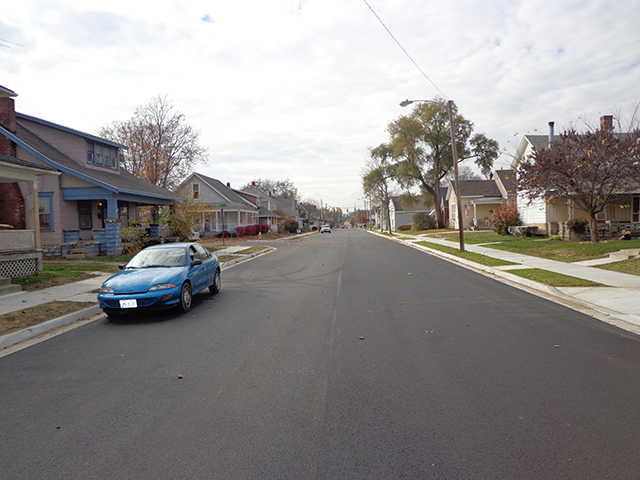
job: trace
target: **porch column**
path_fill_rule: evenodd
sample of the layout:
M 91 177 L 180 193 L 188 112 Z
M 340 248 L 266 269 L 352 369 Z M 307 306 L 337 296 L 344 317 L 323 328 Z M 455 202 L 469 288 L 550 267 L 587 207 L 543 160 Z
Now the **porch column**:
M 34 238 L 35 248 L 39 250 L 41 247 L 39 220 L 38 189 L 38 180 L 28 181 L 26 183 L 27 190 L 25 201 L 25 229 L 34 231 Z
M 117 203 L 117 199 L 107 199 L 107 219 L 110 220 L 119 220 Z

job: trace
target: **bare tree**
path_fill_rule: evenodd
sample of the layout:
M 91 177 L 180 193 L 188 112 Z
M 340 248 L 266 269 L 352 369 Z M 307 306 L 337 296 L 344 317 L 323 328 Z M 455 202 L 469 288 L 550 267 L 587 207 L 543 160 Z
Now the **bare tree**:
M 589 215 L 592 242 L 599 241 L 596 216 L 619 195 L 637 190 L 640 178 L 640 130 L 622 134 L 606 129 L 601 129 L 594 132 L 580 133 L 570 130 L 557 137 L 550 149 L 535 151 L 531 159 L 520 164 L 518 171 L 518 189 L 531 199 L 543 197 L 548 203 L 560 198 L 571 198 L 575 206 Z
M 170 189 L 175 188 L 192 170 L 197 163 L 206 163 L 206 149 L 199 144 L 199 134 L 186 120 L 184 115 L 176 111 L 166 96 L 158 96 L 151 99 L 147 105 L 137 107 L 133 116 L 128 121 L 115 121 L 99 130 L 99 135 L 127 146 L 128 150 L 121 156 L 121 166 L 134 175 L 156 185 Z

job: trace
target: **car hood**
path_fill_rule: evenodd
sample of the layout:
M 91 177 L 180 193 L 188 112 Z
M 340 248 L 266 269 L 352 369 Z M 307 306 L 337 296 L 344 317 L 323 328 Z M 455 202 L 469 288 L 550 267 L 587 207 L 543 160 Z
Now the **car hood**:
M 114 293 L 142 293 L 147 292 L 150 287 L 157 284 L 166 283 L 173 283 L 177 285 L 181 285 L 185 271 L 185 267 L 177 267 L 173 268 L 154 268 L 132 269 L 124 270 L 106 280 L 102 286 L 113 288 Z

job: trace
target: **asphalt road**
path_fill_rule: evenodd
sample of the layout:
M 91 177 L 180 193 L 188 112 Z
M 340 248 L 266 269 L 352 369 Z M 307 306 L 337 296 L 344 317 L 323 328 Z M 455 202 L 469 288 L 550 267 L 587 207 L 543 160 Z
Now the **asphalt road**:
M 636 479 L 640 477 L 640 343 L 634 335 L 401 244 L 360 231 L 336 230 L 297 241 L 277 242 L 278 250 L 224 271 L 222 292 L 215 297 L 199 293 L 190 312 L 141 315 L 115 322 L 97 321 L 0 359 L 0 479 Z

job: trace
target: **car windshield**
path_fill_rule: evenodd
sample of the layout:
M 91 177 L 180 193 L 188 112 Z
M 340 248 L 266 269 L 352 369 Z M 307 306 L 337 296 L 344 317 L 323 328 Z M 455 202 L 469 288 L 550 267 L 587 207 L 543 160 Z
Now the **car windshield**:
M 171 267 L 187 266 L 187 258 L 185 248 L 161 248 L 159 249 L 151 249 L 143 250 L 130 260 L 126 267 L 128 269 Z

